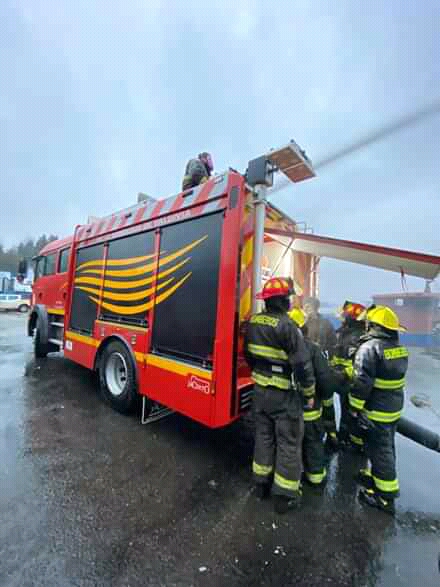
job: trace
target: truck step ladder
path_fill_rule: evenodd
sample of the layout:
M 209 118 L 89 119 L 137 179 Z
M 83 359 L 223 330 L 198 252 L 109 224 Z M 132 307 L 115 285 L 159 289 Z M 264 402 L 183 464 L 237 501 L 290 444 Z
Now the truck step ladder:
M 63 346 L 63 341 L 55 338 L 49 338 L 48 341 L 50 343 L 60 347 L 60 350 Z
M 149 424 L 160 420 L 174 413 L 174 411 L 156 402 L 153 402 L 153 406 L 150 411 L 148 411 L 147 402 L 152 402 L 147 397 L 143 396 L 142 399 L 142 404 L 141 425 Z

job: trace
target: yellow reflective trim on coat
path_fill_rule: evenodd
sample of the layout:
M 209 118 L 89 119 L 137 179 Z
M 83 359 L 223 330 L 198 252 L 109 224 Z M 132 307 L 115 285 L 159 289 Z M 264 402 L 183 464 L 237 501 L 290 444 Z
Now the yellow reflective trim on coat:
M 396 347 L 398 348 L 384 349 L 384 358 L 387 359 L 396 359 L 405 358 L 409 356 L 409 353 L 407 348 L 403 347 Z
M 276 359 L 284 360 L 288 360 L 288 355 L 284 350 L 264 345 L 260 345 L 252 343 L 248 343 L 248 351 L 253 355 L 260 357 Z
M 349 434 L 349 438 L 352 443 L 358 446 L 363 446 L 364 444 L 364 439 L 355 435 L 351 434 Z
M 279 319 L 263 314 L 257 314 L 253 316 L 252 316 L 250 320 L 251 324 L 258 324 L 263 325 L 270 326 L 275 328 L 279 323 Z
M 322 405 L 325 407 L 332 407 L 334 405 L 334 401 L 333 397 L 329 399 L 322 400 Z
M 289 480 L 277 473 L 275 473 L 274 479 L 274 483 L 283 489 L 293 491 L 298 491 L 300 486 L 300 481 L 298 480 Z
M 365 468 L 361 469 L 360 469 L 359 473 L 364 476 L 367 477 L 372 477 L 372 474 L 371 469 Z
M 403 411 L 393 412 L 371 411 L 366 410 L 366 415 L 370 420 L 382 423 L 393 423 L 399 420 Z
M 346 367 L 351 366 L 352 362 L 350 359 L 346 359 L 334 356 L 330 361 L 330 365 L 335 366 L 341 366 Z
M 314 396 L 315 392 L 315 384 L 312 385 L 308 387 L 301 387 L 301 390 L 305 398 L 306 397 L 310 397 Z
M 304 417 L 304 422 L 308 422 L 315 421 L 321 418 L 322 414 L 322 409 L 318 410 L 305 410 L 303 415 Z
M 350 406 L 356 409 L 357 410 L 361 410 L 363 409 L 365 404 L 365 400 L 364 400 L 354 397 L 350 392 L 348 396 Z
M 284 390 L 289 390 L 291 387 L 291 383 L 290 379 L 284 378 L 276 375 L 268 376 L 263 375 L 253 371 L 252 376 L 253 380 L 259 385 L 263 387 L 269 387 L 269 386 L 277 388 Z
M 265 477 L 269 476 L 272 472 L 273 470 L 273 466 L 270 466 L 260 465 L 254 461 L 253 462 L 252 467 L 253 473 L 259 476 L 263 476 Z
M 327 476 L 327 472 L 325 468 L 319 473 L 311 473 L 305 472 L 306 476 L 309 482 L 313 484 L 321 484 Z
M 391 481 L 389 481 L 383 480 L 378 478 L 373 475 L 373 478 L 376 488 L 381 491 L 390 493 L 399 491 L 399 482 L 397 478 Z
M 378 389 L 385 390 L 391 390 L 389 391 L 399 390 L 403 388 L 405 384 L 405 378 L 394 380 L 385 380 L 377 377 L 374 381 L 374 387 Z

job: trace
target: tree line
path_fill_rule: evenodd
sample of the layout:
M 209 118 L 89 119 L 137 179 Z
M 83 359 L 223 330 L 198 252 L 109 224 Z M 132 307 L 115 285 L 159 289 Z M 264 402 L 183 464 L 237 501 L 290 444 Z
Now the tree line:
M 48 236 L 45 233 L 36 239 L 30 238 L 20 242 L 19 244 L 8 249 L 5 249 L 1 243 L 0 246 L 0 271 L 7 271 L 15 275 L 20 260 L 25 258 L 29 260 L 40 252 L 40 250 L 50 242 L 58 239 L 58 236 L 52 234 Z

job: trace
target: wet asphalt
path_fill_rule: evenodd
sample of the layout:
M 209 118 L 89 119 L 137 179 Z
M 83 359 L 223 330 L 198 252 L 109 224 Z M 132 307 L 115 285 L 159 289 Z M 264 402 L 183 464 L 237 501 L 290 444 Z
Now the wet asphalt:
M 177 415 L 143 427 L 136 417 L 119 416 L 100 400 L 93 375 L 56 354 L 38 362 L 33 359 L 31 341 L 25 337 L 26 316 L 0 313 L 0 587 L 62 587 L 213 586 L 217 587 L 286 585 L 317 586 L 438 587 L 440 583 L 440 455 L 398 437 L 398 460 L 402 495 L 395 519 L 358 504 L 353 476 L 363 459 L 349 452 L 331 456 L 329 482 L 323 492 L 305 488 L 303 508 L 280 517 L 273 513 L 271 502 L 258 502 L 253 495 L 250 477 L 252 426 L 248 420 L 219 431 L 208 430 Z M 432 403 L 432 408 L 416 408 L 408 401 L 406 415 L 440 433 L 440 360 L 420 350 L 412 350 L 407 394 L 425 393 Z

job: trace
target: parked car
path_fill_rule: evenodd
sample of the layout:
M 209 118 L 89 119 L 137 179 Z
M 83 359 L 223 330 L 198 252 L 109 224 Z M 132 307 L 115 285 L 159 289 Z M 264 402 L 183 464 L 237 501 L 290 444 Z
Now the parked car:
M 30 300 L 26 298 L 19 294 L 0 294 L 0 310 L 7 311 L 17 311 L 22 313 L 26 313 L 30 308 Z

